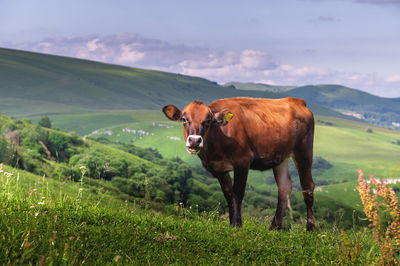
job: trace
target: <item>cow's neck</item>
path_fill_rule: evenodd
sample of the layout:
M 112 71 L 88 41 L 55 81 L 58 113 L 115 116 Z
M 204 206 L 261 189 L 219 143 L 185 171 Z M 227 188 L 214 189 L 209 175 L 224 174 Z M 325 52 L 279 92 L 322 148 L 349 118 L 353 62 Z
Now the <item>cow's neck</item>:
M 224 148 L 224 138 L 225 136 L 219 126 L 215 125 L 212 125 L 209 130 L 208 134 L 204 141 L 203 147 L 198 155 L 202 160 L 213 160 L 216 155 L 216 151 L 220 151 L 219 154 Z

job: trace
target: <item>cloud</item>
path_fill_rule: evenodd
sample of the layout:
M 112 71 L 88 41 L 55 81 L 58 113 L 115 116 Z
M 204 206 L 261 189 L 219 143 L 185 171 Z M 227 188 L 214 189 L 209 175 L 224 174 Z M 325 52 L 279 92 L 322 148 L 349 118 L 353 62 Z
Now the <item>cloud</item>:
M 221 83 L 232 81 L 245 82 L 258 82 L 270 84 L 298 86 L 312 84 L 339 84 L 367 91 L 371 93 L 385 96 L 400 97 L 400 75 L 394 75 L 386 77 L 381 77 L 376 74 L 371 74 L 341 71 L 309 65 L 297 66 L 278 62 L 269 52 L 252 49 L 244 49 L 240 51 L 214 51 L 204 47 L 196 47 L 179 44 L 173 44 L 160 40 L 145 38 L 139 35 L 126 33 L 100 37 L 95 35 L 72 38 L 48 38 L 37 42 L 10 44 L 12 43 L 0 43 L 0 46 L 12 48 L 73 57 L 129 66 L 152 69 L 202 77 Z
M 399 87 L 400 85 L 400 75 L 392 75 L 388 77 L 387 77 L 385 81 L 389 83 L 399 83 Z
M 273 61 L 269 55 L 263 52 L 254 50 L 243 50 L 240 56 L 240 64 L 244 67 L 250 69 L 272 69 L 277 67 L 277 64 Z
M 0 43 L 1 46 L 12 48 L 32 51 L 74 57 L 111 63 L 132 65 L 149 68 L 154 67 L 164 67 L 180 63 L 187 58 L 198 60 L 207 56 L 210 52 L 207 48 L 193 47 L 188 47 L 184 45 L 178 45 L 154 39 L 145 38 L 136 34 L 124 33 L 101 37 L 94 35 L 72 38 L 48 38 L 44 40 L 36 42 L 16 43 Z
M 145 52 L 140 52 L 135 49 L 135 46 L 130 45 L 126 45 L 122 44 L 120 47 L 120 49 L 121 53 L 114 59 L 115 62 L 125 64 L 133 64 L 145 58 L 146 54 Z

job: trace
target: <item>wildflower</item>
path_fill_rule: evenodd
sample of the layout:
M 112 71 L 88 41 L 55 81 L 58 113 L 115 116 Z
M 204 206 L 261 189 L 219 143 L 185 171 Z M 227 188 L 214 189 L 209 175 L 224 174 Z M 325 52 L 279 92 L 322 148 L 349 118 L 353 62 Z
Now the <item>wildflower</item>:
M 400 210 L 398 200 L 395 193 L 392 188 L 388 187 L 385 182 L 379 182 L 371 175 L 368 183 L 363 180 L 363 171 L 359 169 L 359 185 L 357 188 L 360 194 L 361 201 L 362 201 L 365 213 L 374 228 L 374 232 L 373 234 L 375 239 L 381 247 L 381 255 L 380 259 L 382 264 L 390 264 L 396 261 L 395 256 L 396 252 L 400 249 Z M 379 210 L 382 207 L 389 211 L 391 218 L 391 223 L 386 227 L 381 224 Z M 373 190 L 373 195 L 370 194 L 371 189 L 369 183 L 372 183 L 377 188 Z M 379 196 L 382 200 L 378 200 Z
M 26 242 L 25 245 L 24 245 L 26 249 L 29 249 L 31 246 L 33 242 L 34 241 L 30 242 Z
M 44 202 L 39 202 L 36 204 L 40 205 L 44 205 Z

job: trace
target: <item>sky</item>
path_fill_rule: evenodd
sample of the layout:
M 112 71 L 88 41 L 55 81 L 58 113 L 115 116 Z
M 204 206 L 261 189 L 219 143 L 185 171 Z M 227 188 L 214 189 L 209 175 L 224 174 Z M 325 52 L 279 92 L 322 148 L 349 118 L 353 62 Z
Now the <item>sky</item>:
M 82 58 L 115 64 L 165 71 L 203 77 L 222 84 L 231 81 L 299 86 L 313 84 L 340 84 L 385 97 L 400 97 L 400 0 L 256 0 L 240 1 L 236 0 L 202 1 L 180 0 L 159 1 L 149 0 L 145 1 L 69 0 L 0 0 L 0 47 L 17 49 Z

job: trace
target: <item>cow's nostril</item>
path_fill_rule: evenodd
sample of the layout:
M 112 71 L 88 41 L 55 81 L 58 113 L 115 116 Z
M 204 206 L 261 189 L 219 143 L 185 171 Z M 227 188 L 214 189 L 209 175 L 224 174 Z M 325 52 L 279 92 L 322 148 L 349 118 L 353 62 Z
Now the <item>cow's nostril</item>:
M 201 136 L 197 135 L 189 135 L 186 142 L 186 146 L 191 147 L 202 147 L 203 145 L 203 140 Z

